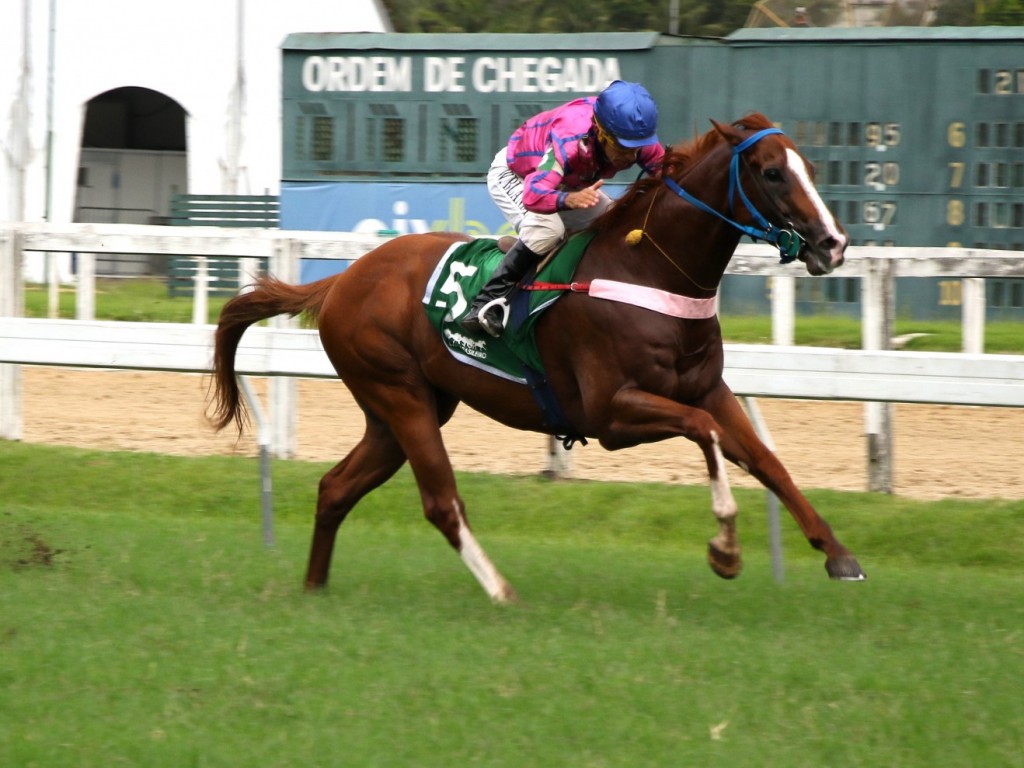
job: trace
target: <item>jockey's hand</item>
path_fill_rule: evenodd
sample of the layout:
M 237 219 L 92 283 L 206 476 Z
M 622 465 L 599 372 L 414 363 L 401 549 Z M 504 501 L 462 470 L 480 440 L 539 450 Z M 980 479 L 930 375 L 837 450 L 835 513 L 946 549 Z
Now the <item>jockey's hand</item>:
M 603 186 L 604 180 L 600 179 L 589 187 L 566 194 L 565 204 L 568 209 L 578 209 L 594 207 L 601 200 L 601 195 L 598 190 Z

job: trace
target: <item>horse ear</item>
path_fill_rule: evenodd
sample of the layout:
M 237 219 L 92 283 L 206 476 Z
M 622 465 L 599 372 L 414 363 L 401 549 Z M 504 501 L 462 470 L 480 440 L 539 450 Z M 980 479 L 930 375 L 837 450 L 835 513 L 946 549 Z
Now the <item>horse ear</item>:
M 713 119 L 709 119 L 716 131 L 734 146 L 742 142 L 744 138 L 742 134 L 732 125 L 720 123 Z

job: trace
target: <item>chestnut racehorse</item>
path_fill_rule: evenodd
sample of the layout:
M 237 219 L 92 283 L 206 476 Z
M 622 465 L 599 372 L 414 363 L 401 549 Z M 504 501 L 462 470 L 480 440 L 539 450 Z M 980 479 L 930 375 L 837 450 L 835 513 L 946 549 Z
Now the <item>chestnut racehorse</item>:
M 727 479 L 725 458 L 752 474 L 788 508 L 812 546 L 824 552 L 826 571 L 835 580 L 865 579 L 860 566 L 796 486 L 781 462 L 760 440 L 734 394 L 723 380 L 722 335 L 713 302 L 726 267 L 743 233 L 776 244 L 785 261 L 798 258 L 812 275 L 825 275 L 843 263 L 848 238 L 814 188 L 811 169 L 792 142 L 759 113 L 730 125 L 720 124 L 688 144 L 668 149 L 661 178 L 639 178 L 593 227 L 597 233 L 579 263 L 574 282 L 616 281 L 632 298 L 606 301 L 583 292 L 567 292 L 537 321 L 536 340 L 549 382 L 572 430 L 612 451 L 681 435 L 697 444 L 705 456 L 711 487 L 711 506 L 720 530 L 709 542 L 709 564 L 718 575 L 732 579 L 742 567 L 736 529 L 737 507 Z M 351 452 L 321 478 L 306 583 L 308 588 L 326 586 L 337 530 L 357 502 L 409 461 L 420 491 L 424 513 L 454 548 L 494 602 L 514 600 L 515 591 L 490 561 L 471 531 L 440 431 L 461 401 L 501 423 L 519 429 L 552 434 L 528 386 L 486 372 L 453 358 L 423 309 L 424 290 L 437 264 L 461 235 L 434 233 L 399 237 L 366 254 L 343 273 L 306 285 L 290 285 L 267 276 L 223 306 L 215 336 L 213 424 L 220 430 L 233 421 L 242 429 L 246 418 L 233 364 L 242 333 L 253 323 L 282 313 L 315 315 L 325 353 L 365 413 L 365 434 Z

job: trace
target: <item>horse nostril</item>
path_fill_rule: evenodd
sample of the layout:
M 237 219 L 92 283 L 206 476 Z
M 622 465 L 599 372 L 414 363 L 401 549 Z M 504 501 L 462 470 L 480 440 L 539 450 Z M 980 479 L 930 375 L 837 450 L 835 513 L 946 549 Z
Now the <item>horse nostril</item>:
M 845 241 L 829 236 L 820 241 L 819 247 L 821 253 L 830 255 L 831 269 L 837 268 L 843 264 L 845 260 L 845 251 L 847 243 Z

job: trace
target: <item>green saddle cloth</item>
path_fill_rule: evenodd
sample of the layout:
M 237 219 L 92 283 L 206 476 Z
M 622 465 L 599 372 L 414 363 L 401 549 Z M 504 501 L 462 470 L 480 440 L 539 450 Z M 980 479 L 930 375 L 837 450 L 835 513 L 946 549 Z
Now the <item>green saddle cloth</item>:
M 433 326 L 438 329 L 445 345 L 454 357 L 463 362 L 501 377 L 526 384 L 524 365 L 543 375 L 544 368 L 536 346 L 534 331 L 537 320 L 563 293 L 565 289 L 519 291 L 513 295 L 509 325 L 498 340 L 483 332 L 472 333 L 465 330 L 459 323 L 473 299 L 484 286 L 504 256 L 493 239 L 482 238 L 466 243 L 457 243 L 448 250 L 438 264 L 427 285 L 423 299 L 426 312 Z M 526 282 L 536 281 L 557 284 L 568 284 L 587 246 L 594 236 L 591 231 L 574 234 L 541 271 L 534 277 L 527 277 Z

